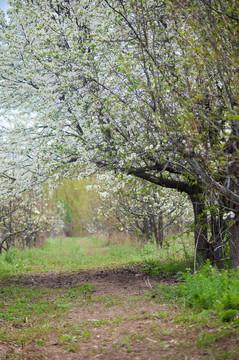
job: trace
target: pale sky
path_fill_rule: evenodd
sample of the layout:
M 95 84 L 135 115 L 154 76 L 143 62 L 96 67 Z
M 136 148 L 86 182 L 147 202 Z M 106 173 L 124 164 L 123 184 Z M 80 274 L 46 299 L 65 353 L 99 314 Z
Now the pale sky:
M 5 11 L 8 7 L 8 5 L 7 0 L 0 0 L 0 9 Z

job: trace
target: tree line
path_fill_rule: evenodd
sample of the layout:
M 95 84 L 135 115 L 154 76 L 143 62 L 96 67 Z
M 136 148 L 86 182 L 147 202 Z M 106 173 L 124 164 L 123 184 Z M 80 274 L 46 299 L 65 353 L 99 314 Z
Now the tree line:
M 167 0 L 84 0 L 80 1 L 18 0 L 11 3 L 7 20 L 2 14 L 0 22 L 0 77 L 2 117 L 12 125 L 5 128 L 2 140 L 1 165 L 1 188 L 5 189 L 30 187 L 50 177 L 55 181 L 59 178 L 79 174 L 83 177 L 96 172 L 111 172 L 132 176 L 150 183 L 186 194 L 192 203 L 194 214 L 195 250 L 202 261 L 209 259 L 219 267 L 223 267 L 225 245 L 229 242 L 231 267 L 236 268 L 239 264 L 238 121 L 238 48 L 239 16 L 236 1 L 202 0 L 171 1 Z M 10 144 L 14 146 L 15 156 L 6 162 L 5 150 L 10 155 L 13 151 Z

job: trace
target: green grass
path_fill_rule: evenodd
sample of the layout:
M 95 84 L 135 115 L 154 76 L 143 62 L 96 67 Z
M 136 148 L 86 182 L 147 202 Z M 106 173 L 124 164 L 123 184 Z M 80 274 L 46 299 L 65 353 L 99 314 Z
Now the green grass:
M 31 289 L 15 285 L 1 288 L 0 293 L 0 341 L 3 341 L 7 339 L 13 343 L 18 344 L 35 341 L 39 344 L 43 345 L 45 336 L 50 332 L 58 330 L 54 321 L 64 319 L 67 315 L 71 307 L 72 302 L 76 299 L 87 296 L 94 290 L 93 286 L 86 283 L 73 288 L 65 289 L 59 289 L 55 290 L 51 289 Z M 8 327 L 10 323 L 12 326 Z
M 91 349 L 90 345 L 98 331 L 103 330 L 107 332 L 106 338 L 102 338 L 102 344 L 108 342 L 111 336 L 118 336 L 114 345 L 116 349 L 124 349 L 125 353 L 133 354 L 134 348 L 131 344 L 144 341 L 154 348 L 158 341 L 165 350 L 170 346 L 172 332 L 181 342 L 182 330 L 187 328 L 190 341 L 187 342 L 187 334 L 182 341 L 182 353 L 185 348 L 193 346 L 206 351 L 205 359 L 236 359 L 238 354 L 235 343 L 218 348 L 220 342 L 230 343 L 230 336 L 236 338 L 239 328 L 239 271 L 218 271 L 208 263 L 194 275 L 191 271 L 193 246 L 193 238 L 187 237 L 178 239 L 170 238 L 162 249 L 151 243 L 140 245 L 129 242 L 108 244 L 107 240 L 91 236 L 80 239 L 49 239 L 43 247 L 23 250 L 14 249 L 0 256 L 0 270 L 3 283 L 0 287 L 0 343 L 7 344 L 22 349 L 22 353 L 9 358 L 24 359 L 24 345 L 31 343 L 44 348 L 49 342 L 49 336 L 53 336 L 56 344 L 60 346 L 63 352 L 78 352 L 82 343 L 89 342 L 89 355 L 98 356 L 105 349 Z M 106 292 L 97 296 L 96 289 L 91 284 L 85 283 L 66 288 L 55 289 L 22 287 L 17 281 L 19 274 L 47 272 L 74 271 L 96 267 L 106 267 L 129 266 L 139 264 L 140 271 L 150 274 L 158 274 L 177 275 L 181 281 L 178 285 L 157 285 L 150 291 L 127 297 Z M 77 319 L 75 323 L 69 323 L 67 317 L 72 307 L 77 307 L 89 310 L 94 307 L 101 310 L 96 318 Z M 152 314 L 144 309 L 155 301 L 160 303 L 159 310 Z M 137 322 L 135 333 L 127 333 L 127 328 Z M 144 311 L 127 313 L 128 309 L 140 308 L 143 303 Z M 103 317 L 110 312 L 114 313 L 114 317 Z M 118 310 L 124 310 L 123 315 L 117 314 Z M 8 281 L 8 276 L 13 276 L 13 281 Z M 142 331 L 146 326 L 148 333 Z M 194 341 L 191 345 L 190 335 Z M 58 277 L 64 276 L 59 272 Z M 160 308 L 163 302 L 163 309 Z M 139 325 L 141 330 L 137 330 Z
M 150 274 L 159 274 L 176 275 L 185 281 L 180 286 L 158 286 L 148 296 L 157 299 L 159 293 L 167 301 L 180 301 L 186 307 L 190 307 L 199 312 L 208 311 L 214 314 L 224 322 L 238 322 L 239 310 L 239 273 L 234 271 L 229 272 L 225 270 L 220 272 L 208 263 L 196 275 L 191 272 L 192 267 L 191 238 L 185 237 L 178 240 L 173 238 L 169 239 L 163 248 L 157 248 L 156 244 L 148 243 L 142 246 L 129 242 L 110 244 L 104 239 L 100 239 L 94 236 L 90 236 L 83 238 L 49 239 L 43 248 L 34 248 L 22 250 L 14 248 L 0 256 L 0 269 L 2 277 L 30 272 L 38 273 L 42 272 L 67 270 L 74 271 L 96 267 L 115 267 L 125 265 L 131 265 L 140 263 L 140 271 Z M 31 297 L 31 289 L 21 298 L 21 289 L 16 303 L 24 309 L 25 296 Z M 67 309 L 69 305 L 64 296 L 56 301 L 56 305 L 62 309 Z M 0 313 L 0 319 L 12 319 L 11 303 L 8 310 Z M 115 303 L 115 299 L 106 300 L 107 296 L 102 300 L 109 306 Z M 0 295 L 6 296 L 2 292 L 7 291 L 14 292 L 14 289 L 9 288 L 0 290 Z M 72 298 L 79 296 L 74 289 L 70 290 Z M 43 301 L 38 307 L 48 306 Z M 88 303 L 91 299 L 87 297 L 83 300 Z
M 234 326 L 239 327 L 239 271 L 231 270 L 232 271 L 223 270 L 219 271 L 208 262 L 203 266 L 201 270 L 194 274 L 189 270 L 183 274 L 184 281 L 181 285 L 175 286 L 171 286 L 159 285 L 152 291 L 147 294 L 147 296 L 157 300 L 158 299 L 171 302 L 180 302 L 185 308 L 190 308 L 199 313 L 201 318 L 214 316 L 224 322 L 233 322 Z
M 89 236 L 84 238 L 49 239 L 42 248 L 26 248 L 22 250 L 14 248 L 7 252 L 0 255 L 0 276 L 6 276 L 31 272 L 38 273 L 52 271 L 66 271 L 64 270 L 74 271 L 96 267 L 113 266 L 118 266 L 128 264 L 144 263 L 141 270 L 150 273 L 158 273 L 162 272 L 170 274 L 175 274 L 180 271 L 184 270 L 192 265 L 193 240 L 189 237 L 181 238 L 177 240 L 170 238 L 163 248 L 159 248 L 154 244 L 149 243 L 142 245 L 128 241 L 121 243 L 107 244 L 107 240 L 101 239 L 94 236 Z

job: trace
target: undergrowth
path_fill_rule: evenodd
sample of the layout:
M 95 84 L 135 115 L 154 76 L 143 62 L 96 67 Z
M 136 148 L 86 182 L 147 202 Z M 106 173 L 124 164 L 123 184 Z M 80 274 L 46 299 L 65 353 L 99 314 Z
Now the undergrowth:
M 200 271 L 194 273 L 190 270 L 182 274 L 184 281 L 179 285 L 169 286 L 157 285 L 150 295 L 153 297 L 163 299 L 167 301 L 176 301 L 182 303 L 186 308 L 190 308 L 200 313 L 204 316 L 208 314 L 215 316 L 224 322 L 230 322 L 232 321 L 235 326 L 239 326 L 239 271 L 231 270 L 230 271 L 224 270 L 219 271 L 218 269 L 212 266 L 207 262 Z

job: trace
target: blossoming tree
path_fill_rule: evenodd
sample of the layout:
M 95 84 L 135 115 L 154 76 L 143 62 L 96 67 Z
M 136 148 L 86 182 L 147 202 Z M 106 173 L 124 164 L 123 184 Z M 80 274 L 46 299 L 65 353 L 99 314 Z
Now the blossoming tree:
M 0 100 L 2 108 L 7 112 L 17 110 L 19 116 L 32 118 L 13 131 L 29 166 L 23 166 L 31 180 L 39 180 L 40 176 L 75 170 L 77 168 L 86 173 L 98 168 L 123 172 L 159 185 L 187 193 L 192 202 L 195 216 L 195 246 L 201 257 L 222 262 L 222 249 L 226 228 L 230 236 L 230 256 L 232 268 L 239 265 L 239 229 L 238 150 L 238 28 L 238 10 L 233 0 L 223 5 L 219 0 L 196 0 L 183 2 L 155 0 L 101 0 L 64 1 L 54 0 L 10 0 L 9 20 L 1 19 Z M 17 161 L 13 164 L 6 164 L 2 172 L 5 178 L 13 178 L 16 184 L 21 182 L 21 176 L 12 176 L 13 167 L 20 168 Z M 207 210 L 211 215 L 211 229 L 209 240 Z

